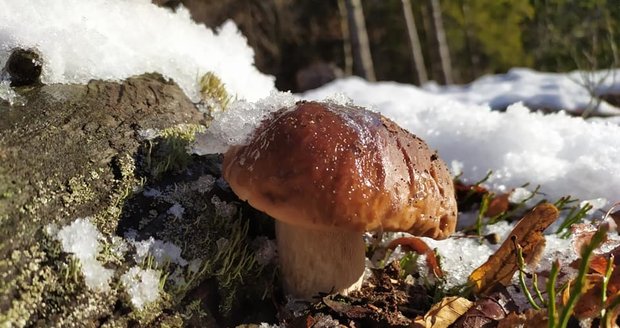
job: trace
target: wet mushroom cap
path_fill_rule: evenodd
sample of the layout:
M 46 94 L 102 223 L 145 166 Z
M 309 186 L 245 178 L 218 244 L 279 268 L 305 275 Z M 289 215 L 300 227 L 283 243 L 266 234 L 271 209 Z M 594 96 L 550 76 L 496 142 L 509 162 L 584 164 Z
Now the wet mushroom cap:
M 449 236 L 455 230 L 457 209 L 452 179 L 444 163 L 422 140 L 381 115 L 358 107 L 316 102 L 298 102 L 294 107 L 279 110 L 261 124 L 246 145 L 232 147 L 224 156 L 223 175 L 237 195 L 254 207 L 285 223 L 311 229 L 340 229 L 352 231 L 405 231 L 417 235 L 441 239 Z

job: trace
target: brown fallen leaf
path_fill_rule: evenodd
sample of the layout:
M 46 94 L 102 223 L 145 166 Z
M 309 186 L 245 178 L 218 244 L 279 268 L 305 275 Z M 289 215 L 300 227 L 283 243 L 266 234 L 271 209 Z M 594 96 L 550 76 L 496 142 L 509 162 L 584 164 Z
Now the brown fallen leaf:
M 526 214 L 509 234 L 509 236 L 495 253 L 491 255 L 487 261 L 471 273 L 468 280 L 473 287 L 473 292 L 481 296 L 485 294 L 498 284 L 505 285 L 509 284 L 514 274 L 518 269 L 516 244 L 523 249 L 523 257 L 527 265 L 531 264 L 537 261 L 539 256 L 544 248 L 545 242 L 543 231 L 553 222 L 558 218 L 559 213 L 556 207 L 548 203 L 544 203 L 537 206 Z
M 485 216 L 490 218 L 503 213 L 509 210 L 510 205 L 509 198 L 510 193 L 506 193 L 495 196 L 491 201 L 490 200 Z
M 608 262 L 607 258 L 603 255 L 594 255 L 590 261 L 589 266 L 591 272 L 597 273 L 603 275 L 604 275 L 608 264 Z
M 573 224 L 570 228 L 573 241 L 573 249 L 577 254 L 581 254 L 583 248 L 589 244 L 590 244 L 592 238 L 597 230 L 597 226 L 590 223 L 579 223 Z
M 505 318 L 498 323 L 497 328 L 529 327 L 548 327 L 548 314 L 546 309 L 540 310 L 529 309 L 522 313 L 512 312 L 508 314 Z
M 409 250 L 422 255 L 426 255 L 426 261 L 427 265 L 432 272 L 435 276 L 441 278 L 444 274 L 439 265 L 436 255 L 432 249 L 421 239 L 417 237 L 403 237 L 392 240 L 388 246 L 388 248 L 393 250 L 399 245 L 406 250 Z
M 439 302 L 433 305 L 429 311 L 422 317 L 416 318 L 412 327 L 421 328 L 447 328 L 466 312 L 473 306 L 474 303 L 465 298 L 457 296 L 449 296 L 444 298 Z
M 498 321 L 502 320 L 510 313 L 516 312 L 518 308 L 508 291 L 504 287 L 500 286 L 489 295 L 488 296 L 484 296 L 477 300 L 472 307 L 453 324 L 452 328 L 457 328 L 492 327 L 496 326 Z
M 603 307 L 601 303 L 602 288 L 605 269 L 598 268 L 592 271 L 602 271 L 602 272 L 586 274 L 586 282 L 580 297 L 577 302 L 574 309 L 574 315 L 579 319 L 584 319 L 598 317 Z M 615 310 L 614 315 L 617 316 L 617 309 L 612 308 L 617 297 L 620 297 L 620 269 L 616 261 L 618 248 L 616 248 L 606 255 L 614 255 L 612 266 L 612 270 L 610 278 L 607 284 L 606 296 L 607 300 L 604 305 L 608 312 Z M 561 301 L 563 305 L 567 302 L 572 285 L 572 281 L 562 295 Z M 605 262 L 605 266 L 610 260 L 601 255 Z
M 581 319 L 593 318 L 599 316 L 602 308 L 601 299 L 603 276 L 596 274 L 588 274 L 586 277 L 586 282 L 582 292 L 573 310 L 573 314 L 576 318 Z M 569 295 L 563 292 L 562 299 L 563 305 L 566 305 Z
M 479 185 L 469 185 L 465 184 L 460 181 L 455 181 L 455 192 L 459 210 L 468 210 L 475 206 L 479 205 L 481 203 L 483 196 L 489 192 L 487 189 Z
M 344 316 L 351 319 L 355 319 L 367 317 L 371 312 L 371 308 L 358 305 L 354 305 L 349 303 L 345 301 L 340 301 L 336 300 L 329 296 L 322 298 L 323 303 L 335 312 L 342 316 Z

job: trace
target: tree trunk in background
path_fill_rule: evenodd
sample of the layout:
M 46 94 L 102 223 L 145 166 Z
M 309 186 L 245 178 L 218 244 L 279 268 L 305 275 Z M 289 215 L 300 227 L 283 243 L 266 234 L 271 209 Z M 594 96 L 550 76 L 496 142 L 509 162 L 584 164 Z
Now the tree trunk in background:
M 370 81 L 376 81 L 369 44 L 361 0 L 345 0 L 347 11 L 347 15 L 351 34 L 351 38 L 353 57 L 353 68 L 355 74 L 361 76 Z
M 347 8 L 344 0 L 338 0 L 338 6 L 340 14 L 340 23 L 343 42 L 344 71 L 345 76 L 351 76 L 353 73 L 353 64 L 352 49 L 350 31 L 348 20 Z
M 428 77 L 426 69 L 419 39 L 416 27 L 414 16 L 412 11 L 411 4 L 410 0 L 402 0 L 403 7 L 403 11 L 407 27 L 407 30 L 410 42 L 414 64 L 415 71 L 417 75 L 417 80 L 420 85 L 428 81 Z
M 472 30 L 471 24 L 467 18 L 470 17 L 470 9 L 467 3 L 463 2 L 460 8 L 463 16 L 467 19 L 465 20 L 463 30 L 465 42 L 465 48 L 469 58 L 470 64 L 468 68 L 466 76 L 461 76 L 461 78 L 465 78 L 465 80 L 472 80 L 480 75 L 480 58 L 479 54 L 474 52 L 474 33 Z
M 439 0 L 430 0 L 431 9 L 432 15 L 433 26 L 437 43 L 439 57 L 441 64 L 441 71 L 444 84 L 453 84 L 451 62 L 450 58 L 449 49 L 446 39 L 445 32 L 442 19 L 441 8 Z

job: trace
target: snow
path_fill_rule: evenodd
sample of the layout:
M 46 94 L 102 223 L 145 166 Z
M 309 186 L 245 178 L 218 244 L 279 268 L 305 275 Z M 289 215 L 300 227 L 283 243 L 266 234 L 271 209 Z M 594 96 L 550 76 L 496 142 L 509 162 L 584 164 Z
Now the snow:
M 241 99 L 255 100 L 267 96 L 274 88 L 274 79 L 259 72 L 253 64 L 254 53 L 232 21 L 226 21 L 216 32 L 192 21 L 188 10 L 182 7 L 175 12 L 155 6 L 147 0 L 122 1 L 114 0 L 73 0 L 57 1 L 35 0 L 24 1 L 0 0 L 0 67 L 4 66 L 13 47 L 36 48 L 44 62 L 42 76 L 42 83 L 85 83 L 92 79 L 118 80 L 143 73 L 158 72 L 174 80 L 194 101 L 198 101 L 198 82 L 201 76 L 210 71 L 216 74 L 222 81 L 231 95 Z
M 494 251 L 487 243 L 480 243 L 480 241 L 472 238 L 450 239 L 439 241 L 427 238 L 424 238 L 430 248 L 435 249 L 440 256 L 440 265 L 445 274 L 445 287 L 449 289 L 456 286 L 463 285 L 467 282 L 468 277 L 474 269 L 483 264 Z
M 532 197 L 533 193 L 533 192 L 527 189 L 522 187 L 518 187 L 513 190 L 509 195 L 508 200 L 511 203 L 518 204 Z
M 211 199 L 211 203 L 214 205 L 216 217 L 217 216 L 225 218 L 232 218 L 237 212 L 237 208 L 232 202 L 228 203 L 222 200 L 216 195 L 214 195 Z
M 604 70 L 588 73 L 581 71 L 577 71 L 566 74 L 558 73 L 544 73 L 525 68 L 513 68 L 505 74 L 484 76 L 467 85 L 440 86 L 429 84 L 424 89 L 434 94 L 438 94 L 467 105 L 483 105 L 487 104 L 494 109 L 503 109 L 517 102 L 522 102 L 527 106 L 535 109 L 558 110 L 563 109 L 570 112 L 579 113 L 593 105 L 591 93 L 598 95 L 620 91 L 620 70 Z M 601 102 L 593 112 L 599 114 L 620 114 L 620 109 L 605 102 Z
M 114 271 L 110 269 L 106 269 L 96 258 L 101 250 L 99 240 L 102 236 L 96 227 L 92 224 L 88 218 L 79 218 L 57 231 L 51 227 L 48 230 L 54 238 L 60 241 L 63 252 L 72 253 L 80 261 L 81 269 L 87 286 L 92 289 L 102 291 L 106 291 L 110 289 L 109 283 Z
M 120 280 L 130 297 L 131 302 L 137 309 L 141 309 L 146 305 L 157 300 L 159 296 L 159 272 L 151 269 L 142 269 L 138 267 L 132 267 L 127 272 L 122 275 Z
M 185 211 L 185 209 L 182 205 L 178 203 L 174 203 L 168 210 L 167 213 L 172 215 L 173 216 L 177 219 L 181 219 L 182 218 Z
M 10 106 L 20 105 L 24 105 L 25 104 L 25 100 L 10 87 L 10 81 L 6 80 L 2 80 L 0 77 L 0 99 L 4 99 L 8 102 Z
M 295 102 L 295 98 L 289 93 L 274 91 L 267 97 L 253 103 L 243 100 L 235 101 L 228 106 L 227 110 L 213 113 L 214 118 L 206 132 L 199 136 L 193 146 L 192 151 L 200 155 L 216 153 L 224 153 L 231 145 L 240 145 L 246 143 L 248 138 L 259 124 L 270 114 L 281 108 L 292 106 Z
M 580 207 L 584 207 L 589 204 L 592 208 L 586 213 L 590 215 L 593 214 L 597 211 L 604 208 L 608 203 L 608 200 L 604 198 L 594 198 L 596 199 L 584 200 L 580 202 Z
M 152 256 L 156 264 L 161 267 L 169 263 L 174 263 L 185 267 L 188 263 L 181 255 L 183 249 L 171 242 L 154 239 L 153 237 L 140 241 L 136 241 L 134 236 L 126 235 L 126 237 L 136 250 L 136 254 L 134 256 L 135 263 L 142 263 L 149 255 Z

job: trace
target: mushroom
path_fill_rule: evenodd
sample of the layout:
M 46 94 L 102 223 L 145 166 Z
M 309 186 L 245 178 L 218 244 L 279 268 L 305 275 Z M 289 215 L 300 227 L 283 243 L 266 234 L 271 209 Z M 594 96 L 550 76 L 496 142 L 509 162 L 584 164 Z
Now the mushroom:
M 224 155 L 223 176 L 240 199 L 248 201 L 250 205 L 276 219 L 276 234 L 281 274 L 285 290 L 294 297 L 308 299 L 320 292 L 336 292 L 345 294 L 360 288 L 365 267 L 365 245 L 362 238 L 363 231 L 404 231 L 418 235 L 441 239 L 454 232 L 457 211 L 453 182 L 444 162 L 420 139 L 380 114 L 357 107 L 327 103 L 302 101 L 289 108 L 283 108 L 261 123 L 246 145 L 232 146 Z

